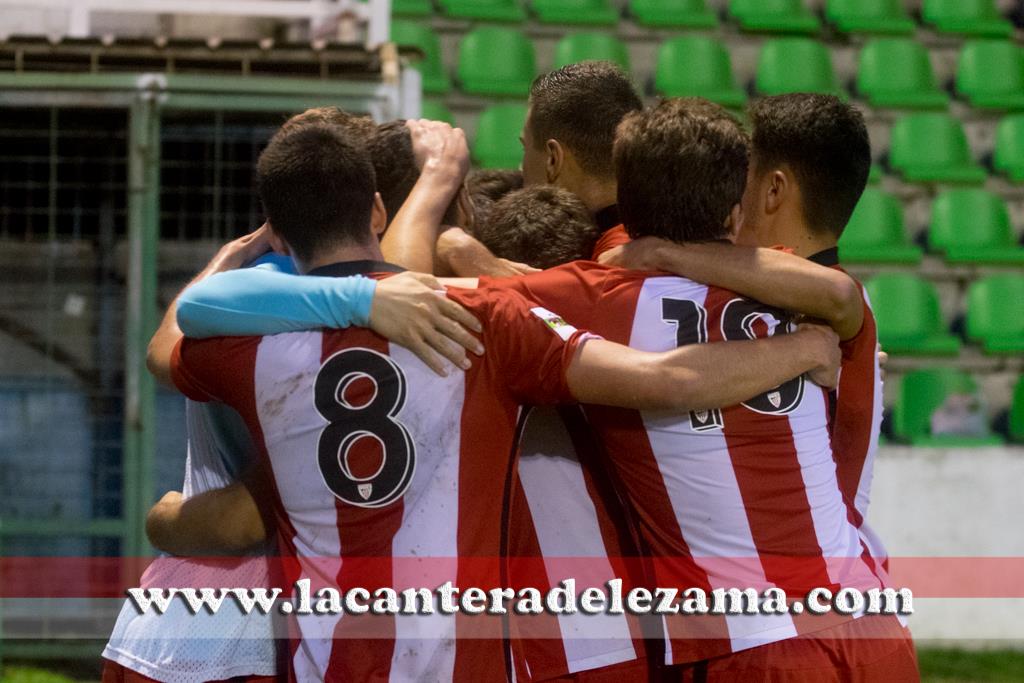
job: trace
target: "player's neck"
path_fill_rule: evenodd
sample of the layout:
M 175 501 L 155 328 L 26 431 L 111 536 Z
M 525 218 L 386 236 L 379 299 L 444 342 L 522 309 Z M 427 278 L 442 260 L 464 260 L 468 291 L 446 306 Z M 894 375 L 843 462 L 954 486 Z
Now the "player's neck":
M 589 178 L 579 183 L 575 188 L 569 188 L 583 203 L 592 215 L 601 210 L 617 203 L 617 185 L 615 181 L 602 181 Z
M 301 274 L 305 274 L 317 268 L 338 263 L 352 261 L 385 261 L 378 243 L 375 238 L 370 244 L 362 245 L 347 245 L 328 250 L 306 262 L 296 262 L 297 268 Z
M 780 244 L 791 249 L 795 255 L 806 258 L 825 250 L 835 247 L 837 243 L 834 237 L 827 233 L 821 234 L 811 230 L 805 225 L 801 224 L 792 230 L 784 230 L 777 234 L 774 244 Z

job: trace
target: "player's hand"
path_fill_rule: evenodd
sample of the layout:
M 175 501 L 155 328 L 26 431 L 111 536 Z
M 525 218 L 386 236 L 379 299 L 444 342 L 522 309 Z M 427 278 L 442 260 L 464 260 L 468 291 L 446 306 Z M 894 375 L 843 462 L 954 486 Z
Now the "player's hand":
M 517 262 L 502 258 L 498 258 L 490 272 L 485 274 L 491 277 L 509 277 L 539 272 L 541 270 L 526 264 Z
M 878 363 L 879 365 L 880 378 L 884 381 L 886 374 L 886 366 L 889 360 L 889 354 L 882 350 L 878 345 L 877 350 Z
M 598 262 L 607 265 L 636 270 L 660 270 L 660 249 L 667 241 L 654 237 L 644 237 L 632 241 L 624 245 L 616 247 L 601 254 L 598 258 Z
M 470 168 L 470 155 L 464 131 L 443 122 L 421 119 L 407 121 L 406 125 L 409 130 L 412 141 L 413 152 L 417 166 L 421 171 L 434 174 L 439 174 L 456 179 L 460 184 Z
M 227 243 L 220 249 L 208 266 L 204 274 L 209 275 L 214 273 L 238 269 L 272 250 L 269 240 L 270 229 L 267 223 L 249 234 Z
M 829 326 L 813 323 L 802 323 L 797 328 L 797 333 L 805 335 L 811 342 L 814 355 L 818 360 L 818 366 L 813 370 L 807 373 L 809 380 L 827 389 L 835 388 L 838 384 L 842 355 L 839 345 L 840 340 L 837 334 Z
M 369 321 L 370 327 L 380 335 L 411 350 L 436 373 L 442 376 L 448 375 L 442 357 L 464 370 L 472 366 L 466 351 L 481 355 L 485 347 L 470 333 L 483 331 L 480 322 L 460 305 L 446 298 L 444 287 L 431 275 L 408 272 L 379 281 L 374 294 Z

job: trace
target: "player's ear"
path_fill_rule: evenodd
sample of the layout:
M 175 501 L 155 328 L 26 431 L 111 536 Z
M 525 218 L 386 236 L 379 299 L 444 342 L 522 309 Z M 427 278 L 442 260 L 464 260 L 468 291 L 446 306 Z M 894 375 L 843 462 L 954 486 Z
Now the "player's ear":
M 765 213 L 770 215 L 779 210 L 788 197 L 791 191 L 791 184 L 789 176 L 781 169 L 774 169 L 769 174 L 764 191 L 764 205 Z
M 379 192 L 375 192 L 373 204 L 371 212 L 371 230 L 375 236 L 380 237 L 386 229 L 387 225 L 387 212 Z
M 546 155 L 546 178 L 548 183 L 554 184 L 555 182 L 562 173 L 565 160 L 565 150 L 561 144 L 555 139 L 548 139 L 545 145 Z
M 743 228 L 744 216 L 741 203 L 737 203 L 732 209 L 725 221 L 725 226 L 727 230 L 726 236 L 729 241 L 735 243 Z
M 266 223 L 268 230 L 268 241 L 273 251 L 278 254 L 285 256 L 291 256 L 290 250 L 287 244 L 274 229 L 269 219 Z

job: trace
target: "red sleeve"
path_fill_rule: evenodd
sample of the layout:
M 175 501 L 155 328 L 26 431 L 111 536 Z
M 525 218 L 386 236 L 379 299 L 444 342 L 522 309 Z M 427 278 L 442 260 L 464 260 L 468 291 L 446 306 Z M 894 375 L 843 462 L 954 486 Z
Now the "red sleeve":
M 177 389 L 188 398 L 202 402 L 217 401 L 232 405 L 240 387 L 251 386 L 253 379 L 252 352 L 258 344 L 260 337 L 219 337 L 204 339 L 182 339 L 176 344 L 171 357 L 171 378 Z
M 592 259 L 596 260 L 604 253 L 615 248 L 627 244 L 632 241 L 623 225 L 619 225 L 612 228 L 601 235 L 594 247 Z
M 449 290 L 449 295 L 475 313 L 484 323 L 485 360 L 495 374 L 495 381 L 504 384 L 518 401 L 525 404 L 540 405 L 575 403 L 567 382 L 567 372 L 581 343 L 592 335 L 578 330 L 557 314 L 504 287 L 491 287 L 474 290 Z
M 578 261 L 529 275 L 498 279 L 483 277 L 479 278 L 479 286 L 518 292 L 529 301 L 535 302 L 545 308 L 559 313 L 569 323 L 578 327 L 589 327 L 594 308 L 604 291 L 608 275 L 615 269 L 592 262 Z

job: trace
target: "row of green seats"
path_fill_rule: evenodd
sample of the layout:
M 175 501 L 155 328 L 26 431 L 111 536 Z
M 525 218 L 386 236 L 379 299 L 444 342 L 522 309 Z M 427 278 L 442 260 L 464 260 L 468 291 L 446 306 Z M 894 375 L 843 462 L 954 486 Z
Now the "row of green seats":
M 860 53 L 856 89 L 872 106 L 904 108 L 946 108 L 950 97 L 938 87 L 926 48 L 910 39 L 886 38 L 869 41 Z M 659 48 L 654 79 L 655 91 L 664 96 L 703 96 L 726 106 L 739 107 L 746 101 L 746 92 L 736 84 L 728 51 L 722 43 L 706 36 L 684 36 L 665 41 Z M 457 68 L 463 89 L 472 94 L 522 94 L 537 71 L 533 45 L 521 32 L 493 27 L 471 30 L 461 41 Z M 961 51 L 956 79 L 956 91 L 975 106 L 987 108 L 1024 109 L 1024 50 L 1013 42 L 984 40 L 968 42 Z M 768 41 L 760 53 L 754 86 L 759 93 L 814 92 L 834 93 L 845 97 L 834 72 L 827 46 L 811 39 L 792 38 Z M 452 85 L 442 58 L 438 35 L 423 24 L 394 21 L 391 38 L 400 44 L 419 47 L 425 55 L 419 63 L 426 93 L 448 93 Z M 629 51 L 620 40 L 606 33 L 580 33 L 564 36 L 556 46 L 553 67 L 586 60 L 607 60 L 630 70 Z
M 939 32 L 963 35 L 1007 37 L 1013 32 L 1012 24 L 1000 15 L 993 0 L 924 0 L 921 12 L 923 22 Z M 909 34 L 917 27 L 899 0 L 828 0 L 824 10 L 824 18 L 842 33 Z M 800 0 L 730 0 L 728 15 L 742 30 L 754 32 L 811 34 L 820 31 L 822 21 Z M 696 28 L 715 28 L 720 20 L 704 0 L 629 0 L 628 13 L 638 24 L 653 27 Z M 617 7 L 611 0 L 530 0 L 533 13 L 540 22 L 567 24 L 613 25 L 620 19 Z M 438 0 L 438 7 L 443 14 L 451 18 L 519 22 L 527 19 L 527 11 L 520 0 Z M 429 16 L 435 11 L 431 0 L 394 0 L 391 11 L 397 16 Z
M 1007 206 L 999 196 L 978 188 L 948 190 L 933 202 L 927 238 L 929 247 L 953 264 L 969 264 L 1024 265 L 1024 250 L 1014 236 Z M 916 264 L 922 259 L 922 250 L 907 239 L 900 199 L 877 188 L 869 187 L 865 191 L 840 240 L 844 261 L 854 263 L 893 263 Z
M 930 282 L 909 273 L 888 273 L 875 276 L 864 284 L 876 319 L 879 341 L 886 351 L 896 354 L 954 356 L 960 352 L 961 341 L 949 332 L 941 314 L 938 294 Z M 968 340 L 981 345 L 985 353 L 993 355 L 1024 353 L 1024 277 L 1016 274 L 996 274 L 976 280 L 968 287 L 965 334 Z
M 983 399 L 977 383 L 970 375 L 952 368 L 919 369 L 904 376 L 899 385 L 899 394 L 893 408 L 891 429 L 898 440 L 917 446 L 936 447 L 970 447 L 1002 444 L 1004 439 L 991 430 Z M 1016 384 L 1007 418 L 1007 434 L 1012 441 L 1024 441 L 1024 376 Z

